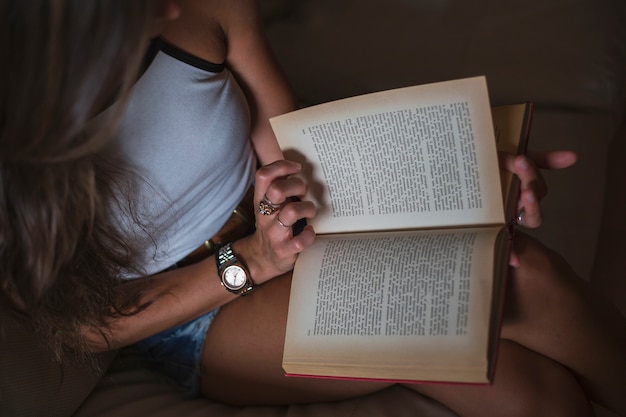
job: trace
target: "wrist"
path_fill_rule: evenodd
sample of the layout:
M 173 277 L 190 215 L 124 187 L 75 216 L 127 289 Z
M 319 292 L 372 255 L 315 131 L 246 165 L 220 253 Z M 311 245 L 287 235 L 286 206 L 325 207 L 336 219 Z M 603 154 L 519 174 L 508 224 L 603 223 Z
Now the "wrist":
M 253 282 L 258 285 L 263 283 L 273 278 L 276 274 L 272 272 L 264 260 L 265 256 L 256 249 L 259 245 L 254 240 L 253 235 L 249 235 L 234 242 L 231 245 L 233 251 L 245 264 Z
M 238 295 L 246 295 L 253 291 L 255 286 L 250 273 L 244 261 L 237 256 L 232 248 L 232 244 L 229 243 L 219 248 L 215 256 L 217 267 L 217 272 L 222 285 L 228 292 Z

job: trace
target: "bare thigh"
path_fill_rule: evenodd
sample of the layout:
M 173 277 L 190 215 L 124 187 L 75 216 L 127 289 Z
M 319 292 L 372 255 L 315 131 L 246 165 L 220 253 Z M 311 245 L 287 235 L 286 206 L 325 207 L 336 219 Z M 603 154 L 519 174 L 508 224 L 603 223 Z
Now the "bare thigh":
M 465 417 L 512 416 L 589 417 L 593 415 L 585 393 L 575 377 L 568 369 L 546 357 L 509 340 L 502 339 L 494 381 L 492 385 L 470 385 L 424 384 L 412 386 L 415 390 L 443 404 L 461 416 Z
M 242 405 L 273 405 L 330 401 L 351 398 L 385 389 L 389 384 L 380 383 L 285 377 L 281 365 L 291 276 L 287 275 L 271 281 L 249 296 L 243 297 L 223 307 L 208 332 L 203 352 L 201 390 L 205 397 L 231 404 Z M 435 399 L 463 416 L 491 416 L 552 415 L 586 416 L 588 412 L 584 393 L 570 372 L 556 363 L 511 341 L 504 340 L 501 345 L 496 381 L 493 386 L 477 386 L 413 384 L 405 387 Z
M 202 363 L 201 392 L 206 397 L 232 404 L 285 404 L 329 401 L 355 397 L 380 390 L 389 385 L 367 382 L 296 378 L 285 376 L 281 367 L 291 276 L 288 274 L 271 281 L 256 289 L 254 293 L 236 300 L 223 307 L 217 315 L 208 332 L 203 352 Z

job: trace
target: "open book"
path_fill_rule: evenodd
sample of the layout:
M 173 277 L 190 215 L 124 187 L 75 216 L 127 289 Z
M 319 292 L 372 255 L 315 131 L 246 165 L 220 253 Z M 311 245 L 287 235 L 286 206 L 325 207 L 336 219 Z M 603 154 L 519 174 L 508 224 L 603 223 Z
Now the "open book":
M 513 153 L 524 152 L 529 128 L 531 108 L 529 104 L 493 107 L 493 120 L 484 76 L 368 94 L 318 105 L 273 118 L 270 123 L 287 158 L 301 162 L 310 187 L 308 198 L 317 204 L 319 214 L 309 222 L 319 234 L 314 244 L 299 255 L 293 274 L 283 364 L 287 375 L 403 381 L 436 381 L 487 383 L 491 378 L 499 331 L 499 321 L 510 247 L 509 220 L 515 216 L 518 187 L 514 176 L 500 172 L 496 148 Z

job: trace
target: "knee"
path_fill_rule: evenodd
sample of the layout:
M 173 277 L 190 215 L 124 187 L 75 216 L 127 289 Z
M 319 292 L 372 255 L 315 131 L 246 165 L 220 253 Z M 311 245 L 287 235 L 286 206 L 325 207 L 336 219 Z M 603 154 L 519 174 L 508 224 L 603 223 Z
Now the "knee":
M 593 415 L 591 406 L 584 391 L 573 374 L 564 367 L 556 363 L 551 362 L 534 368 L 532 374 L 518 387 L 514 407 L 511 407 L 511 412 L 506 414 L 512 417 L 567 417 L 589 417 Z
M 500 346 L 494 382 L 490 388 L 488 400 L 490 415 L 513 417 L 566 417 L 592 417 L 591 408 L 586 393 L 579 383 L 575 375 L 566 367 L 534 351 L 509 340 L 503 339 Z
M 557 302 L 564 301 L 564 297 L 571 297 L 577 294 L 577 288 L 582 285 L 582 281 L 564 259 L 557 253 L 551 250 L 536 240 L 524 235 L 520 235 L 516 238 L 514 246 L 520 260 L 520 267 L 514 268 L 511 285 L 519 297 L 529 296 L 547 306 Z
M 522 273 L 532 275 L 540 275 L 546 271 L 554 275 L 574 274 L 573 270 L 567 263 L 562 256 L 536 239 L 524 234 L 519 233 L 515 238 L 513 247 L 520 259 L 520 267 L 518 268 Z

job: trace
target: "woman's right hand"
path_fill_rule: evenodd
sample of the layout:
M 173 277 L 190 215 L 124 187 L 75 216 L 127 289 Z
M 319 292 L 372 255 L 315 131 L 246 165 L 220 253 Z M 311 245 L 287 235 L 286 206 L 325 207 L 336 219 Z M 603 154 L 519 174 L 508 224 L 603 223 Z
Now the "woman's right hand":
M 301 170 L 300 164 L 292 161 L 279 160 L 257 170 L 254 197 L 256 226 L 256 230 L 253 234 L 233 243 L 233 249 L 246 264 L 254 283 L 260 284 L 289 271 L 293 268 L 298 254 L 313 243 L 315 236 L 312 226 L 305 226 L 301 233 L 294 237 L 292 227 L 299 219 L 315 217 L 316 209 L 312 202 L 299 200 L 305 195 L 307 186 L 303 179 L 297 175 Z M 264 215 L 258 208 L 260 204 L 264 200 L 279 207 L 274 211 L 268 209 Z

